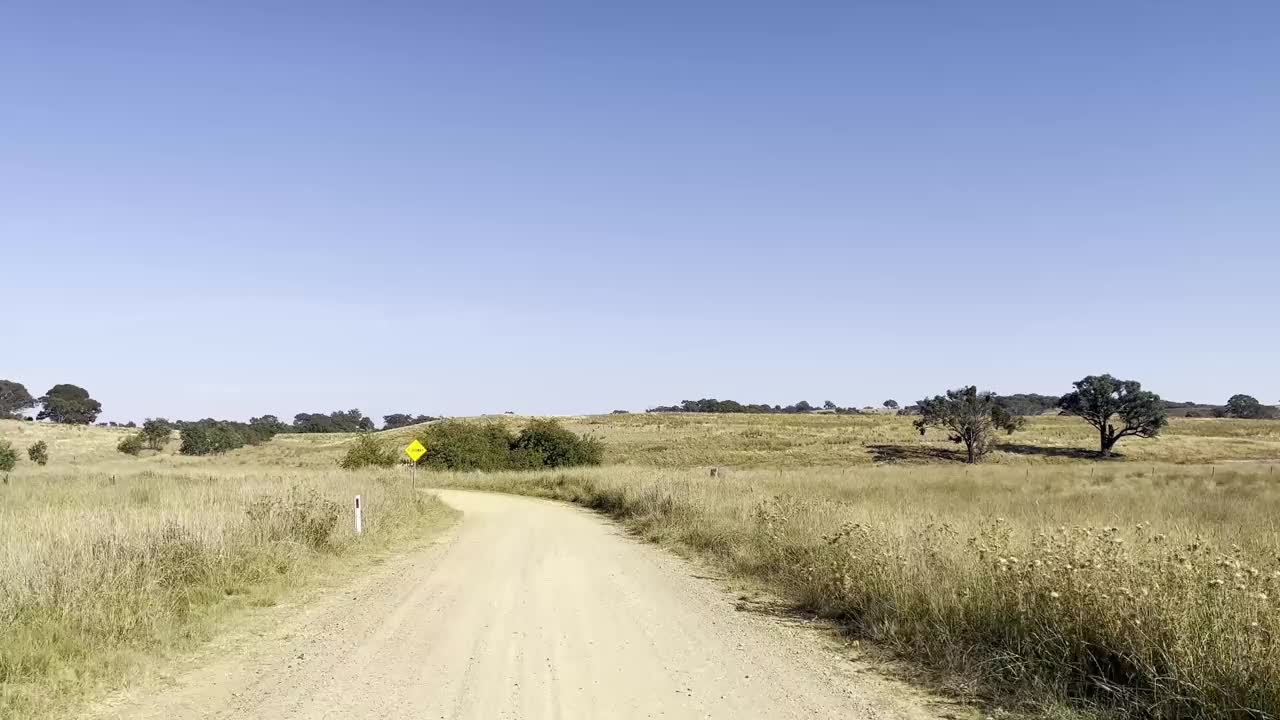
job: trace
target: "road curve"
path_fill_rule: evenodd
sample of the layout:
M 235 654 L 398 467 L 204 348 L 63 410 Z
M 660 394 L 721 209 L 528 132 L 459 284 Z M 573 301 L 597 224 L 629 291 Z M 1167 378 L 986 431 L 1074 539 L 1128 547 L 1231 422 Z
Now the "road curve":
M 465 513 L 458 527 L 437 546 L 386 565 L 365 581 L 306 606 L 255 642 L 175 679 L 168 687 L 120 699 L 96 715 L 129 720 L 243 718 L 279 720 L 339 718 L 495 720 L 650 718 L 935 718 L 940 714 L 921 694 L 865 671 L 826 648 L 813 631 L 791 628 L 758 614 L 736 611 L 731 598 L 717 583 L 698 577 L 684 561 L 626 536 L 603 518 L 567 505 L 511 496 L 441 490 L 442 499 Z

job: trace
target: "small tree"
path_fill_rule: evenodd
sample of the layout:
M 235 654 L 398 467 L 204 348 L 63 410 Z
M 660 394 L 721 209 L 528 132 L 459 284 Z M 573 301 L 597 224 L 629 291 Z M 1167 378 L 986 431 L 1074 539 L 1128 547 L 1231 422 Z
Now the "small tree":
M 1274 413 L 1273 409 L 1265 406 L 1254 397 L 1244 394 L 1236 394 L 1229 399 L 1225 408 L 1225 415 L 1232 418 L 1251 419 L 1263 419 L 1271 417 Z
M 31 461 L 41 466 L 45 466 L 49 459 L 47 445 L 46 441 L 37 441 L 28 448 L 28 456 Z
M 948 431 L 950 441 L 965 444 L 968 464 L 979 462 L 991 448 L 991 441 L 998 429 L 1010 434 L 1022 426 L 1022 418 L 1013 415 L 997 402 L 995 394 L 990 392 L 979 392 L 975 386 L 969 386 L 930 398 L 921 400 L 918 405 L 921 417 L 914 422 L 915 427 L 923 436 L 929 427 L 937 427 Z
M 36 401 L 30 394 L 25 386 L 18 382 L 7 380 L 0 380 L 0 418 L 13 417 L 21 417 L 22 411 L 35 406 Z
M 169 421 L 163 418 L 148 419 L 144 420 L 141 433 L 147 446 L 153 450 L 162 450 L 170 439 L 173 427 Z
M 8 472 L 13 470 L 16 465 L 18 458 L 17 453 L 9 442 L 4 440 L 0 440 L 0 472 Z
M 1068 414 L 1082 417 L 1099 431 L 1100 453 L 1102 457 L 1110 457 L 1114 445 L 1122 438 L 1131 436 L 1146 438 L 1156 437 L 1167 422 L 1167 413 L 1158 394 L 1142 390 L 1139 381 L 1120 380 L 1108 374 L 1098 376 L 1089 376 L 1073 383 L 1076 389 L 1059 399 L 1059 407 Z M 1112 424 L 1112 418 L 1118 418 L 1121 424 Z
M 823 408 L 827 410 L 837 410 L 838 408 L 837 404 L 830 400 L 826 400 L 823 404 Z
M 39 401 L 42 408 L 36 419 L 43 420 L 47 419 L 56 423 L 86 425 L 93 424 L 102 409 L 101 403 L 91 398 L 86 390 L 78 386 L 67 384 L 59 384 L 51 388 Z
M 144 436 L 140 433 L 131 433 L 123 438 L 117 445 L 117 450 L 128 455 L 137 456 L 144 449 Z
M 899 408 L 899 404 L 896 400 L 891 399 L 883 401 L 883 407 L 895 410 Z

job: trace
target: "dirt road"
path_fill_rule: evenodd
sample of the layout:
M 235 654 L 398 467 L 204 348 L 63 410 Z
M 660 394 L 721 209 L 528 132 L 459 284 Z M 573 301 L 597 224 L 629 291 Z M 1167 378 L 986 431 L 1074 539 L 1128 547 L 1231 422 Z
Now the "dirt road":
M 602 518 L 569 506 L 518 497 L 445 491 L 442 498 L 465 513 L 458 527 L 438 546 L 384 566 L 367 580 L 292 614 L 262 640 L 180 677 L 164 690 L 140 693 L 100 711 L 99 717 L 140 719 L 247 718 L 270 720 L 326 718 L 432 719 L 787 718 L 936 718 L 923 696 L 870 673 L 825 648 L 820 634 L 754 613 L 737 611 L 721 583 L 700 577 L 683 561 L 628 537 Z

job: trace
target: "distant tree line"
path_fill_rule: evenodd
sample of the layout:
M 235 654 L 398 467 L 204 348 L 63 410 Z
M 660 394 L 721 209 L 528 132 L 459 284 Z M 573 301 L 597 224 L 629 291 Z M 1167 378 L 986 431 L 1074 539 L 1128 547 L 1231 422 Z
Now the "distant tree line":
M 383 430 L 390 430 L 430 422 L 441 418 L 419 414 L 415 416 L 407 413 L 396 413 L 383 416 Z
M 313 433 L 332 433 L 363 432 L 377 429 L 374 421 L 357 409 L 344 411 L 335 411 L 328 414 L 318 413 L 300 413 L 295 416 L 291 427 L 282 429 L 281 432 Z M 384 429 L 390 430 L 433 421 L 439 418 L 422 414 L 395 413 L 383 416 Z
M 762 404 L 745 404 L 730 400 L 718 400 L 711 397 L 698 400 L 684 400 L 678 405 L 658 406 L 645 411 L 652 413 L 746 413 L 769 414 L 798 414 L 815 412 L 820 410 L 805 400 L 786 406 Z M 838 413 L 857 414 L 858 410 L 854 408 L 841 408 L 828 399 L 821 409 Z
M 761 413 L 792 414 L 817 412 L 821 409 L 804 400 L 789 406 L 759 404 L 745 404 L 730 400 L 703 399 L 682 401 L 679 405 L 658 406 L 646 411 L 655 413 L 668 412 L 703 413 Z M 1058 396 L 1019 393 L 1011 395 L 992 395 L 993 399 L 1010 413 L 1017 416 L 1028 416 L 1039 415 L 1057 408 Z M 860 412 L 857 408 L 840 406 L 829 400 L 823 403 L 821 410 L 844 414 L 856 414 Z M 891 399 L 883 401 L 882 406 L 889 410 L 899 410 L 899 403 Z M 914 415 L 919 414 L 919 406 L 913 405 L 900 410 L 901 414 Z
M 352 409 L 345 411 L 335 411 L 329 414 L 315 413 L 299 413 L 295 415 L 291 431 L 299 433 L 331 433 L 368 431 L 376 428 L 375 423 L 357 409 Z
M 1055 396 L 1032 393 L 1020 393 L 1009 395 L 995 395 L 995 401 L 1013 415 L 1018 416 L 1037 416 L 1056 409 L 1060 398 Z

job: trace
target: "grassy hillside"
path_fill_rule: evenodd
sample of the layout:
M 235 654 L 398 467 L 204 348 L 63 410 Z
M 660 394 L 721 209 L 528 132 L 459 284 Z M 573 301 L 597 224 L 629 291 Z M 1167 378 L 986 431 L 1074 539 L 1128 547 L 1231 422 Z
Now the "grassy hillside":
M 960 465 L 956 447 L 934 432 L 921 439 L 908 418 L 892 416 L 635 414 L 563 418 L 568 429 L 604 439 L 609 467 L 563 473 L 419 474 L 419 482 L 514 491 L 573 500 L 607 511 L 656 541 L 696 553 L 803 609 L 834 617 L 850 629 L 996 699 L 1118 711 L 1122 717 L 1265 717 L 1241 708 L 1280 710 L 1280 627 L 1274 599 L 1280 595 L 1278 475 L 1268 461 L 1280 461 L 1280 422 L 1174 418 L 1160 439 L 1123 441 L 1116 462 L 1094 463 L 1092 429 L 1077 418 L 1035 417 L 978 468 Z M 0 489 L 0 615 L 12 629 L 0 642 L 0 717 L 31 717 L 128 676 L 140 660 L 207 636 L 226 613 L 263 602 L 321 570 L 340 569 L 371 548 L 389 547 L 440 521 L 442 508 L 413 502 L 403 469 L 376 473 L 342 472 L 336 466 L 355 434 L 282 435 L 265 444 L 211 457 L 181 457 L 176 438 L 163 450 L 132 458 L 115 451 L 125 429 L 0 421 L 0 435 L 20 450 L 19 468 Z M 352 544 L 345 513 L 322 541 L 310 540 L 316 517 L 328 522 L 330 500 L 343 514 L 356 486 L 370 506 L 413 510 L 390 523 L 398 531 Z M 42 469 L 27 461 L 24 449 L 38 439 L 49 443 L 50 465 Z M 389 446 L 404 446 L 420 429 L 407 428 L 376 434 Z M 249 506 L 262 508 L 274 530 L 262 535 L 247 522 Z M 500 415 L 490 419 L 517 428 L 530 418 Z M 709 464 L 733 468 L 724 477 L 708 478 Z
M 755 468 L 835 467 L 881 463 L 914 463 L 959 462 L 962 453 L 939 432 L 931 431 L 923 438 L 913 429 L 911 418 L 889 415 L 621 414 L 562 418 L 565 425 L 576 433 L 597 435 L 607 443 L 606 463 L 674 468 L 716 466 Z M 21 451 L 37 440 L 47 440 L 54 465 L 110 462 L 113 466 L 134 467 L 141 461 L 170 469 L 213 463 L 228 466 L 273 465 L 296 468 L 333 467 L 354 438 L 354 434 L 284 434 L 259 447 L 247 447 L 216 458 L 188 458 L 176 455 L 177 441 L 159 453 L 147 451 L 138 460 L 118 454 L 114 447 L 128 431 L 118 428 L 74 427 L 0 420 L 0 438 L 9 439 Z M 1280 421 L 1171 418 L 1167 428 L 1158 439 L 1125 439 L 1118 447 L 1118 461 L 1191 464 L 1254 460 L 1280 460 Z M 1045 416 L 1029 418 L 1026 430 L 999 438 L 998 449 L 986 459 L 992 465 L 1022 465 L 1092 460 L 1097 440 L 1091 427 L 1078 418 Z M 405 445 L 416 435 L 414 427 L 378 433 L 390 445 Z M 528 417 L 503 415 L 469 420 L 499 422 L 515 428 L 527 423 Z
M 36 441 L 47 442 L 50 458 L 56 458 L 59 464 L 80 465 L 98 462 L 117 454 L 116 446 L 125 436 L 138 431 L 134 429 L 106 427 L 61 425 L 42 422 L 29 422 L 0 419 L 0 440 L 7 440 L 18 450 L 22 460 L 26 461 L 26 449 Z
M 562 420 L 572 431 L 599 436 L 607 445 L 606 463 L 670 468 L 709 466 L 781 468 L 861 465 L 876 463 L 924 463 L 960 461 L 961 453 L 941 432 L 931 431 L 923 438 L 912 426 L 912 418 L 886 414 L 830 415 L 676 414 L 627 414 L 569 417 Z M 1118 446 L 1119 460 L 1164 463 L 1207 463 L 1237 460 L 1280 460 L 1280 421 L 1172 418 L 1162 436 L 1151 440 L 1127 439 Z M 1091 459 L 1098 440 L 1092 428 L 1079 418 L 1044 416 L 1029 418 L 1026 430 L 1000 438 L 999 449 L 988 457 L 987 463 L 1021 465 Z M 384 433 L 388 441 L 407 442 L 414 432 L 410 428 Z M 528 418 L 502 416 L 487 419 L 514 425 L 524 423 Z

